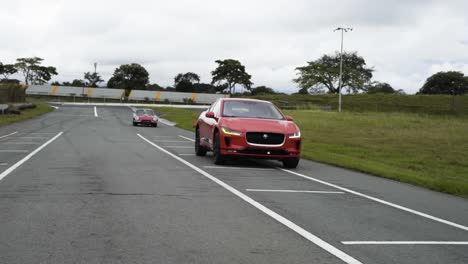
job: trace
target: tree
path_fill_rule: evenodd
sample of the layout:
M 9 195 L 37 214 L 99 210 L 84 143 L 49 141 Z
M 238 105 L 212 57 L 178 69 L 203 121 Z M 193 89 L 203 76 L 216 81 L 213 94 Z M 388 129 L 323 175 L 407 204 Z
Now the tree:
M 84 86 L 93 87 L 97 87 L 99 83 L 103 82 L 104 81 L 98 73 L 94 72 L 93 73 L 89 72 L 85 72 L 84 74 L 84 78 L 86 81 L 86 85 Z
M 79 79 L 75 79 L 71 82 L 66 81 L 61 83 L 57 81 L 52 82 L 51 84 L 55 86 L 61 86 L 78 87 L 85 87 L 87 86 L 85 82 L 83 80 Z
M 196 74 L 191 72 L 188 72 L 184 74 L 180 73 L 174 78 L 174 84 L 176 91 L 181 92 L 193 92 L 194 90 L 194 82 L 199 83 L 200 79 L 199 75 Z
M 3 75 L 4 79 L 3 77 L 4 80 L 8 80 L 10 75 L 14 74 L 18 71 L 15 66 L 14 64 L 4 64 L 0 62 L 0 75 Z
M 245 67 L 239 61 L 231 59 L 227 59 L 225 60 L 217 60 L 215 61 L 218 65 L 216 69 L 211 72 L 212 76 L 212 84 L 218 83 L 218 85 L 223 84 L 227 84 L 227 89 L 230 95 L 234 92 L 236 84 L 242 85 L 245 89 L 250 90 L 253 84 L 251 81 L 251 75 L 245 72 Z
M 149 82 L 149 75 L 146 69 L 139 64 L 134 63 L 122 65 L 114 70 L 113 76 L 109 79 L 108 83 L 108 87 L 121 89 L 125 89 L 129 91 L 133 89 L 140 90 L 144 90 L 146 86 Z
M 251 92 L 252 95 L 265 94 L 276 94 L 276 92 L 271 88 L 264 86 L 259 86 L 257 87 L 252 89 Z
M 376 82 L 372 82 L 374 83 L 369 84 L 366 88 L 368 94 L 382 93 L 393 94 L 398 92 L 397 90 L 393 89 L 393 88 L 390 84 L 386 83 Z
M 443 94 L 460 95 L 464 94 L 468 92 L 468 80 L 462 72 L 452 71 L 446 72 L 439 72 L 433 75 L 428 78 L 423 86 L 419 91 L 420 94 Z
M 318 93 L 323 90 L 327 90 L 330 93 L 338 93 L 340 69 L 340 53 L 336 53 L 333 55 L 324 55 L 320 58 L 314 61 L 308 62 L 307 66 L 295 68 L 299 77 L 293 80 L 294 82 L 298 83 L 300 89 L 310 89 L 309 92 Z M 371 68 L 367 68 L 365 60 L 355 52 L 351 53 L 343 53 L 343 65 L 342 88 L 346 89 L 349 92 L 357 93 L 359 90 L 363 90 L 366 83 L 367 83 L 371 80 L 373 69 Z
M 153 91 L 163 91 L 164 89 L 165 88 L 155 83 L 154 84 L 150 84 L 146 85 L 146 90 Z
M 41 84 L 45 83 L 51 79 L 52 75 L 56 75 L 58 74 L 55 67 L 49 66 L 41 66 L 43 59 L 38 57 L 33 57 L 29 58 L 18 58 L 15 67 L 24 75 L 26 84 Z

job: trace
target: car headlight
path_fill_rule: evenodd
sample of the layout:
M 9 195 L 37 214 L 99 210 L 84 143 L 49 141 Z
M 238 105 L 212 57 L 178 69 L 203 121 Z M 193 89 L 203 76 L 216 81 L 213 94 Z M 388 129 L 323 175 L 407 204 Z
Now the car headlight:
M 228 128 L 224 127 L 222 127 L 222 131 L 224 134 L 238 136 L 242 135 L 242 132 L 232 130 Z
M 138 121 L 140 119 L 138 118 L 140 117 L 136 116 L 134 117 L 135 121 Z
M 289 134 L 288 135 L 289 138 L 300 138 L 301 136 L 300 130 L 298 129 L 295 133 Z

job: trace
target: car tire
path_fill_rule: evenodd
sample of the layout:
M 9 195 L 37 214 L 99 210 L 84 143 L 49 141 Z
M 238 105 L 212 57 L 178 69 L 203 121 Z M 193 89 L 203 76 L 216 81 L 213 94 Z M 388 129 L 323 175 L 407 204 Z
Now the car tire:
M 214 162 L 216 165 L 220 165 L 224 164 L 225 161 L 223 155 L 219 152 L 221 152 L 220 139 L 218 131 L 217 133 L 216 131 L 213 137 L 213 152 Z
M 283 166 L 286 168 L 296 168 L 299 162 L 299 159 L 297 158 L 289 158 L 291 159 L 286 159 L 281 162 L 283 162 Z
M 197 128 L 195 134 L 195 154 L 198 156 L 205 156 L 207 151 L 203 146 L 200 145 L 201 141 L 200 137 L 199 128 Z
M 155 127 L 157 127 L 159 125 L 156 123 L 152 125 Z
M 133 122 L 133 126 L 137 126 L 137 123 L 135 122 Z

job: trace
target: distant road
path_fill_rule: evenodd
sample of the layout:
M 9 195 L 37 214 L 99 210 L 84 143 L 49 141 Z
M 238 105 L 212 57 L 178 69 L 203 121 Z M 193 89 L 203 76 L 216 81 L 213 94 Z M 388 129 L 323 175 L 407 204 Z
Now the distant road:
M 297 170 L 285 170 L 275 161 L 233 161 L 224 166 L 214 165 L 210 157 L 194 157 L 193 133 L 161 124 L 156 128 L 132 126 L 130 107 L 78 106 L 62 105 L 54 112 L 33 120 L 0 127 L 0 263 L 325 263 L 468 263 L 468 200 L 372 176 L 318 163 L 302 160 Z

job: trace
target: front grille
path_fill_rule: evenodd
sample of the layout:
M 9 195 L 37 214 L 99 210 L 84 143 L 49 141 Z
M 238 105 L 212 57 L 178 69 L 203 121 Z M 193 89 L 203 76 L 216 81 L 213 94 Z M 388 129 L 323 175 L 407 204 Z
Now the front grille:
M 266 149 L 259 149 L 249 148 L 245 148 L 243 149 L 238 151 L 238 153 L 252 154 L 261 155 L 289 155 L 289 152 L 285 150 L 279 149 L 270 150 Z
M 283 143 L 284 141 L 284 134 L 274 133 L 251 132 L 250 132 L 246 132 L 246 139 L 248 143 L 266 145 L 278 145 Z

